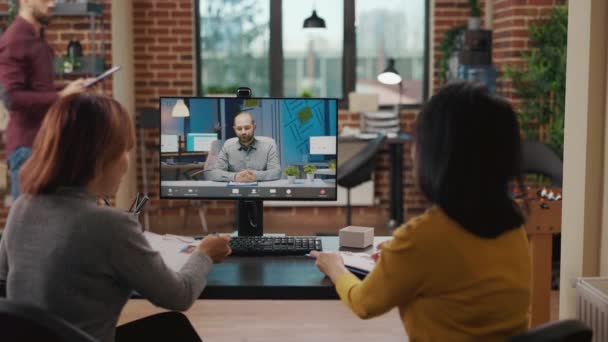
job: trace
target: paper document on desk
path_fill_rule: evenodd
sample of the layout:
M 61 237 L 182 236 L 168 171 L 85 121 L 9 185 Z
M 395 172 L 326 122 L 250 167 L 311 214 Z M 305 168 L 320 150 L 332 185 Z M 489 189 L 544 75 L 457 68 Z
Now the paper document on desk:
M 375 262 L 372 258 L 370 254 L 364 253 L 346 252 L 342 251 L 344 252 L 339 252 L 342 257 L 345 266 L 354 273 L 359 274 L 365 275 L 370 272 L 375 266 Z
M 231 181 L 226 185 L 231 186 L 257 186 L 257 182 L 239 182 Z
M 144 235 L 153 249 L 159 251 L 162 258 L 169 268 L 178 272 L 188 259 L 191 253 L 195 251 L 199 242 L 190 237 L 166 234 L 167 235 L 161 235 L 145 231 Z

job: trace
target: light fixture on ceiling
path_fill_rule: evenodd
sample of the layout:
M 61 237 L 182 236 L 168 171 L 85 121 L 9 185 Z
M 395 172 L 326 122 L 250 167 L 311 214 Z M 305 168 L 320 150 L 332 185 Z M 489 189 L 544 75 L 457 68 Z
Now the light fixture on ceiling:
M 325 20 L 318 16 L 315 9 L 314 11 L 313 9 L 312 15 L 304 20 L 303 27 L 304 28 L 326 28 Z
M 173 106 L 172 115 L 174 117 L 188 117 L 190 116 L 190 112 L 183 99 L 178 99 L 174 107 Z

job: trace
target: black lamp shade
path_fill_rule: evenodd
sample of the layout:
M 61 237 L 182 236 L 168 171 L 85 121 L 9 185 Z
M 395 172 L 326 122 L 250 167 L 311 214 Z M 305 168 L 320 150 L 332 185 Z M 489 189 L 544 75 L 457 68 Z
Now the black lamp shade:
M 304 20 L 303 28 L 326 28 L 325 21 L 325 20 L 318 16 L 315 9 L 312 14 L 312 15 Z

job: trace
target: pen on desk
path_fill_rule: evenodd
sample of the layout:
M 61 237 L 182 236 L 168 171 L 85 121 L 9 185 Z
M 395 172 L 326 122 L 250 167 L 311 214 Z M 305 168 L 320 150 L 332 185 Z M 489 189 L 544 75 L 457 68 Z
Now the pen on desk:
M 107 206 L 111 206 L 107 197 L 103 197 L 103 200 L 104 202 Z
M 139 214 L 140 212 L 143 208 L 149 199 L 147 196 L 144 196 L 140 202 L 137 206 L 135 210 L 135 214 Z
M 130 206 L 128 211 L 131 212 L 134 210 L 137 205 L 137 201 L 139 200 L 139 192 L 135 195 L 135 199 L 134 197 L 132 204 L 131 202 L 131 206 Z

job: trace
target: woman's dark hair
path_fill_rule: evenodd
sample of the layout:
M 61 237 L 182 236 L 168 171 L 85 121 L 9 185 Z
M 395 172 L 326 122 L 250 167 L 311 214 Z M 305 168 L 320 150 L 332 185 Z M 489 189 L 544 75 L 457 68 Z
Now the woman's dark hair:
M 523 212 L 512 199 L 510 186 L 515 181 L 522 188 L 520 132 L 516 114 L 508 102 L 491 94 L 483 85 L 466 82 L 455 82 L 447 85 L 431 98 L 417 118 L 415 172 L 419 187 L 428 200 L 442 208 L 450 218 L 456 221 L 466 230 L 480 237 L 489 238 L 497 237 L 504 232 L 521 226 L 525 221 Z
M 117 101 L 108 97 L 84 93 L 71 95 L 57 101 L 48 111 L 34 142 L 32 155 L 20 170 L 20 182 L 22 192 L 32 194 L 50 193 L 60 187 L 84 187 L 109 164 L 117 161 L 122 154 L 134 147 L 134 129 L 131 117 Z

